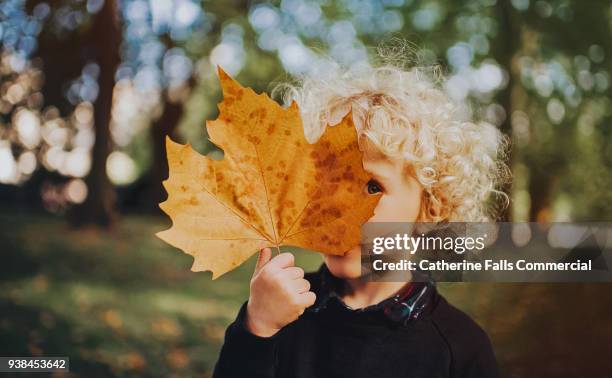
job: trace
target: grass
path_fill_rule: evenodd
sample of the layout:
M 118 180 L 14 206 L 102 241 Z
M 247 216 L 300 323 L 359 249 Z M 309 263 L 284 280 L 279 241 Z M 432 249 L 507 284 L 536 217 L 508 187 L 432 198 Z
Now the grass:
M 160 241 L 153 234 L 167 226 L 160 218 L 126 216 L 111 234 L 91 229 L 71 230 L 61 218 L 37 214 L 12 214 L 0 216 L 0 356 L 70 356 L 70 376 L 87 377 L 209 377 L 219 352 L 225 328 L 234 318 L 239 307 L 248 296 L 248 283 L 255 259 L 212 282 L 210 273 L 194 273 L 190 271 L 192 258 Z M 504 376 L 598 376 L 609 362 L 604 352 L 612 340 L 610 284 L 439 284 L 440 291 L 453 303 L 471 315 L 491 336 Z M 298 264 L 308 270 L 316 269 L 322 261 L 318 254 L 297 251 Z
M 159 219 L 143 217 L 126 217 L 110 235 L 94 229 L 72 230 L 60 219 L 49 216 L 25 214 L 0 217 L 0 238 L 3 264 L 0 282 L 0 356 L 55 355 L 69 356 L 72 375 L 87 377 L 129 376 L 172 377 L 205 377 L 211 374 L 222 341 L 225 328 L 233 319 L 239 307 L 248 296 L 248 283 L 254 264 L 254 259 L 213 282 L 210 273 L 195 273 L 190 271 L 192 258 L 157 239 L 153 234 L 167 227 Z M 297 252 L 297 262 L 308 269 L 315 269 L 321 261 L 320 256 L 306 252 Z

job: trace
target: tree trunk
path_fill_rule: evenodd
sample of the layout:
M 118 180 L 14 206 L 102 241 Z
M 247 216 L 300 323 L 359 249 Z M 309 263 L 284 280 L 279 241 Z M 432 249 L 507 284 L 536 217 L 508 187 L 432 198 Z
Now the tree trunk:
M 496 13 L 499 24 L 498 33 L 495 50 L 495 55 L 497 62 L 506 69 L 508 76 L 508 81 L 506 86 L 498 95 L 498 101 L 505 111 L 505 118 L 500 127 L 501 132 L 512 138 L 512 133 L 511 116 L 515 108 L 513 101 L 513 91 L 516 84 L 516 78 L 517 73 L 515 67 L 514 59 L 520 46 L 520 31 L 513 19 L 512 11 L 512 6 L 509 0 L 500 0 L 496 7 Z M 499 215 L 500 221 L 510 221 L 511 215 L 511 203 Z M 512 191 L 512 184 L 508 183 L 499 188 L 511 199 Z M 513 152 L 511 147 L 507 154 L 505 163 L 512 169 L 513 163 Z
M 159 119 L 154 122 L 151 126 L 150 132 L 152 145 L 152 165 L 148 173 L 146 181 L 147 186 L 143 198 L 144 202 L 142 204 L 143 209 L 150 212 L 160 212 L 158 204 L 166 199 L 166 193 L 161 182 L 168 177 L 168 169 L 166 149 L 166 136 L 171 136 L 173 133 L 184 112 L 184 106 L 183 102 L 173 102 L 166 99 L 163 112 Z
M 530 201 L 529 222 L 548 223 L 552 220 L 552 197 L 555 185 L 555 180 L 550 175 L 545 172 L 541 172 L 541 170 L 531 168 L 528 189 L 530 197 Z
M 100 69 L 98 82 L 99 92 L 94 108 L 95 142 L 92 151 L 92 164 L 91 169 L 86 179 L 88 194 L 84 204 L 74 207 L 71 219 L 75 226 L 96 225 L 108 228 L 112 225 L 116 217 L 115 208 L 115 193 L 106 171 L 106 162 L 112 146 L 110 127 L 112 100 L 116 69 L 119 63 L 119 49 L 121 37 L 121 32 L 118 20 L 116 0 L 105 0 L 102 8 L 94 18 L 91 30 L 91 42 L 93 54 Z

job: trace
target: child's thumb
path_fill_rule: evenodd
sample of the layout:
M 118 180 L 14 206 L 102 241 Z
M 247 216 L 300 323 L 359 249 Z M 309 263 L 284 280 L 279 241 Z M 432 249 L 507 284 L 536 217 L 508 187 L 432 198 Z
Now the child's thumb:
M 270 248 L 266 247 L 261 250 L 258 256 L 257 262 L 256 263 L 255 270 L 254 274 L 256 274 L 264 267 L 267 262 L 271 260 L 272 254 L 272 252 Z

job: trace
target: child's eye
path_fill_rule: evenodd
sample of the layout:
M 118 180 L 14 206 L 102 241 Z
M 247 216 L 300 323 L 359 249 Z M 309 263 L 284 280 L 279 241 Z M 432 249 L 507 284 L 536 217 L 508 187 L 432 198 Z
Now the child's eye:
M 379 182 L 374 179 L 370 179 L 366 185 L 368 194 L 373 194 L 378 193 L 383 191 L 383 189 Z

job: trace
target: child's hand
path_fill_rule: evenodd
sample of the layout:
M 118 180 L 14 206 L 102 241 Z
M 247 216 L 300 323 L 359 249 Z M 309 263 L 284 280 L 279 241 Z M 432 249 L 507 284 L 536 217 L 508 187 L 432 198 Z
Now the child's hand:
M 290 253 L 282 253 L 272 258 L 271 248 L 263 248 L 260 253 L 254 273 L 250 283 L 250 294 L 247 306 L 246 327 L 251 333 L 263 337 L 269 337 L 275 334 L 282 328 L 298 318 L 306 308 L 314 304 L 316 297 L 314 293 L 310 291 L 310 283 L 304 279 L 304 269 L 294 266 L 294 256 Z

